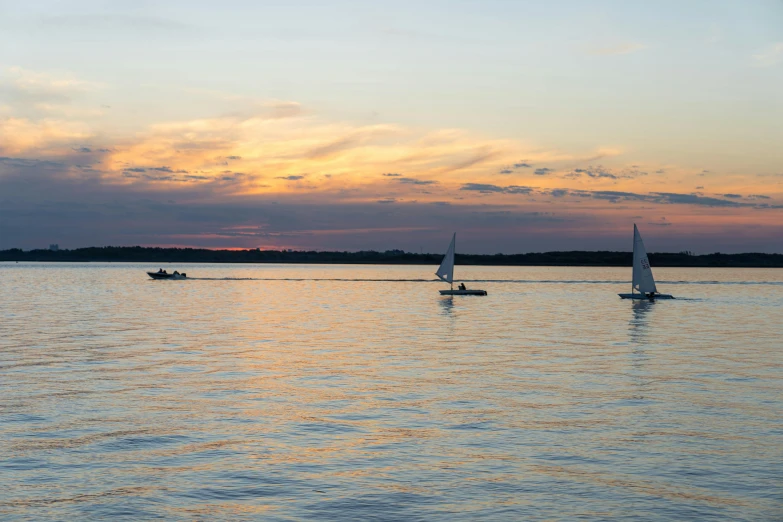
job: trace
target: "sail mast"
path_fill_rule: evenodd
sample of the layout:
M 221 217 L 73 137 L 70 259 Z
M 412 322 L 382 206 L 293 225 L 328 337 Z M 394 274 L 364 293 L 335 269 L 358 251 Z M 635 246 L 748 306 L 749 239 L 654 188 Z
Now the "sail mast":
M 639 237 L 638 228 L 634 222 L 633 249 L 632 274 L 632 292 L 633 294 L 636 290 L 640 280 L 639 267 L 640 266 L 637 260 L 638 255 L 637 244 L 637 238 Z

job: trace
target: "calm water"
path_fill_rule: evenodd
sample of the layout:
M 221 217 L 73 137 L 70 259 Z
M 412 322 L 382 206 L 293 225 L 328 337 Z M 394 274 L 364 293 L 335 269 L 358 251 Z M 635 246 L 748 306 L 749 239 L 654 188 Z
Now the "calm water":
M 470 287 L 488 289 L 489 297 L 440 297 L 431 266 L 170 265 L 202 280 L 153 282 L 144 273 L 152 264 L 0 264 L 0 518 L 6 519 L 391 520 L 677 520 L 692 519 L 783 520 L 783 270 L 655 269 L 660 290 L 688 299 L 634 304 L 615 295 L 629 290 L 630 269 L 506 267 L 456 267 Z

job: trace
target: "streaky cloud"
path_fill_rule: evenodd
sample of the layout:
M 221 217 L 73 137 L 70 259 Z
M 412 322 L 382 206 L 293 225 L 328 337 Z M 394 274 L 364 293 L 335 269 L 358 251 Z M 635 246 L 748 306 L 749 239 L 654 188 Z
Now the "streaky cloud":
M 471 183 L 467 183 L 462 186 L 459 190 L 468 191 L 476 191 L 484 193 L 501 192 L 505 191 L 503 187 L 497 185 L 489 184 Z
M 399 183 L 405 184 L 416 185 L 432 185 L 440 183 L 435 180 L 421 180 L 416 178 L 402 177 L 400 178 L 396 178 L 395 181 Z
M 780 64 L 783 60 L 783 42 L 777 42 L 753 55 L 752 60 L 754 66 L 759 67 L 771 67 Z
M 465 191 L 476 191 L 482 193 L 495 193 L 518 194 L 522 194 L 526 195 L 532 193 L 534 189 L 532 187 L 516 186 L 517 185 L 505 186 L 506 187 L 491 184 L 473 183 L 467 183 L 462 185 L 460 190 Z

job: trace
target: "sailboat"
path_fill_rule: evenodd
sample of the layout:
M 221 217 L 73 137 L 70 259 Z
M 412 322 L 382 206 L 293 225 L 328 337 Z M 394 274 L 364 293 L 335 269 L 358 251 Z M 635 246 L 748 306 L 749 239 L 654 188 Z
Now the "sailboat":
M 435 274 L 443 281 L 448 282 L 451 286 L 450 290 L 440 290 L 440 295 L 487 295 L 486 290 L 481 290 L 465 289 L 463 284 L 463 288 L 456 290 L 453 289 L 453 274 L 454 268 L 455 246 L 456 233 L 454 233 L 451 242 L 440 266 Z
M 633 268 L 632 277 L 632 293 L 617 294 L 624 299 L 675 299 L 672 295 L 658 293 L 643 241 L 635 223 L 634 226 Z

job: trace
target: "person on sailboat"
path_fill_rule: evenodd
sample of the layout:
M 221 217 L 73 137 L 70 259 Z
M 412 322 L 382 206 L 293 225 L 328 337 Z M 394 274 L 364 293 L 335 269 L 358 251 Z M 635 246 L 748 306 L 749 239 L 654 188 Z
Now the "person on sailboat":
M 466 290 L 466 287 L 464 283 L 460 283 L 459 288 L 458 286 L 459 290 Z

